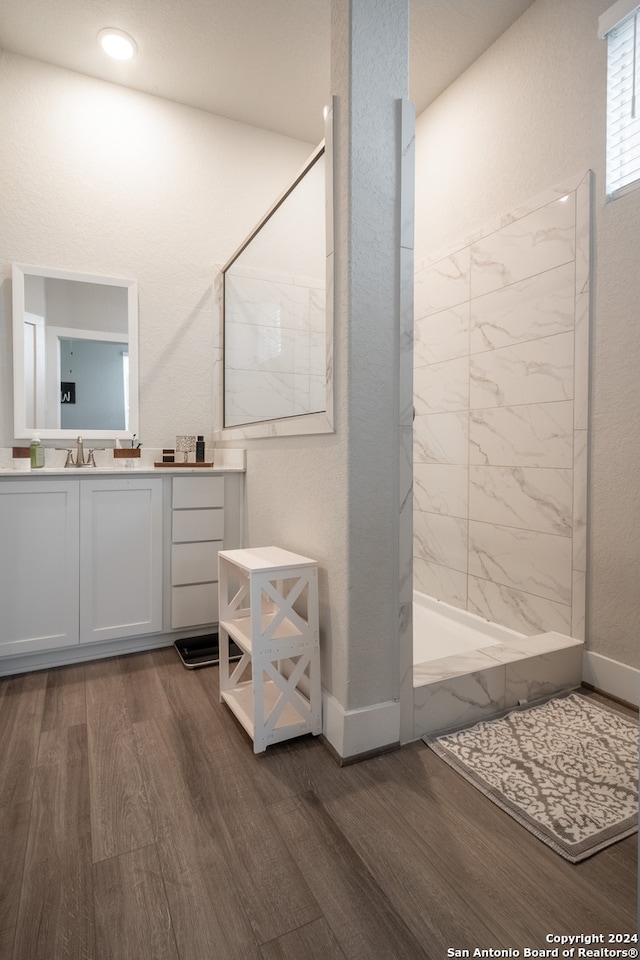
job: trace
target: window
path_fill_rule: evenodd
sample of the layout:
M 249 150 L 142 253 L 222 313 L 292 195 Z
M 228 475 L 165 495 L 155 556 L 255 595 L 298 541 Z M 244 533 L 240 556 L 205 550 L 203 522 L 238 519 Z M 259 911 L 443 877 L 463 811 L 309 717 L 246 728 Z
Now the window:
M 599 20 L 599 32 L 601 37 L 606 37 L 608 50 L 607 65 L 606 199 L 613 199 L 640 185 L 640 98 L 636 97 L 640 67 L 640 6 L 637 0 L 618 0 Z

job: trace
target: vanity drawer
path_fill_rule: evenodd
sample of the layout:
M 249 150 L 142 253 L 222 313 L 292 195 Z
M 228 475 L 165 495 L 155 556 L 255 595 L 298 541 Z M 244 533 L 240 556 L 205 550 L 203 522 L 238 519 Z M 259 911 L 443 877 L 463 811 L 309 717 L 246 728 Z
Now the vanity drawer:
M 206 541 L 201 542 L 173 543 L 171 553 L 171 579 L 172 585 L 193 584 L 208 581 L 218 581 L 218 550 L 223 548 L 223 541 Z
M 174 477 L 172 485 L 172 508 L 191 508 L 222 507 L 224 503 L 224 477 L 203 477 L 191 475 L 187 477 Z
M 218 619 L 218 604 L 217 583 L 206 583 L 202 584 L 177 586 L 172 586 L 171 625 L 174 629 L 211 623 L 216 623 Z
M 172 543 L 178 543 L 188 541 L 203 541 L 222 540 L 224 536 L 224 511 L 220 509 L 189 509 L 185 510 L 172 510 Z

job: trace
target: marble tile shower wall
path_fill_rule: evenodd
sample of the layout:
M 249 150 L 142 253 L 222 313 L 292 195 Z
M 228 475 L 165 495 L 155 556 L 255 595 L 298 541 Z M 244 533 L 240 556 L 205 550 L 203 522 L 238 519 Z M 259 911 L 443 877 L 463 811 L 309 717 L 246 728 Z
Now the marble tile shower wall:
M 586 548 L 586 479 L 589 310 L 590 178 L 589 173 L 510 214 L 450 252 L 416 262 L 414 351 L 414 588 L 526 634 L 555 631 L 584 639 Z
M 227 399 L 226 418 L 227 426 L 252 420 L 279 418 L 309 413 L 325 408 L 326 345 L 324 296 L 324 287 L 321 282 L 306 278 L 268 278 L 256 275 L 227 275 L 226 284 L 233 288 L 236 308 L 225 315 L 225 392 Z

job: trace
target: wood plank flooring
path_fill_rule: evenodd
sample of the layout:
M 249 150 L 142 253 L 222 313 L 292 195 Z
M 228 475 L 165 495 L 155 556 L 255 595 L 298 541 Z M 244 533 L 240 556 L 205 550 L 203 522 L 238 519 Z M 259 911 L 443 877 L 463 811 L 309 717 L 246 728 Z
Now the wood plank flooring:
M 217 669 L 185 670 L 172 648 L 0 680 L 0 960 L 441 960 L 454 950 L 550 950 L 546 936 L 637 932 L 637 834 L 576 865 L 568 864 L 458 776 L 422 742 L 340 769 L 318 738 L 306 737 L 272 747 L 256 758 L 250 742 L 218 697 Z

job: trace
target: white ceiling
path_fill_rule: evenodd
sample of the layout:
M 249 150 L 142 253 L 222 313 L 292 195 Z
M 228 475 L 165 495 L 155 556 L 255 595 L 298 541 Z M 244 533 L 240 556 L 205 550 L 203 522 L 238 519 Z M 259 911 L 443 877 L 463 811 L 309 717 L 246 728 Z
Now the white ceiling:
M 330 95 L 330 0 L 0 0 L 0 48 L 156 95 L 312 143 L 319 142 L 323 135 L 322 111 Z M 410 41 L 410 94 L 419 114 L 529 7 L 534 0 L 411 0 Z M 139 50 L 137 59 L 123 65 L 107 59 L 97 45 L 97 32 L 105 26 L 119 27 L 135 37 Z

